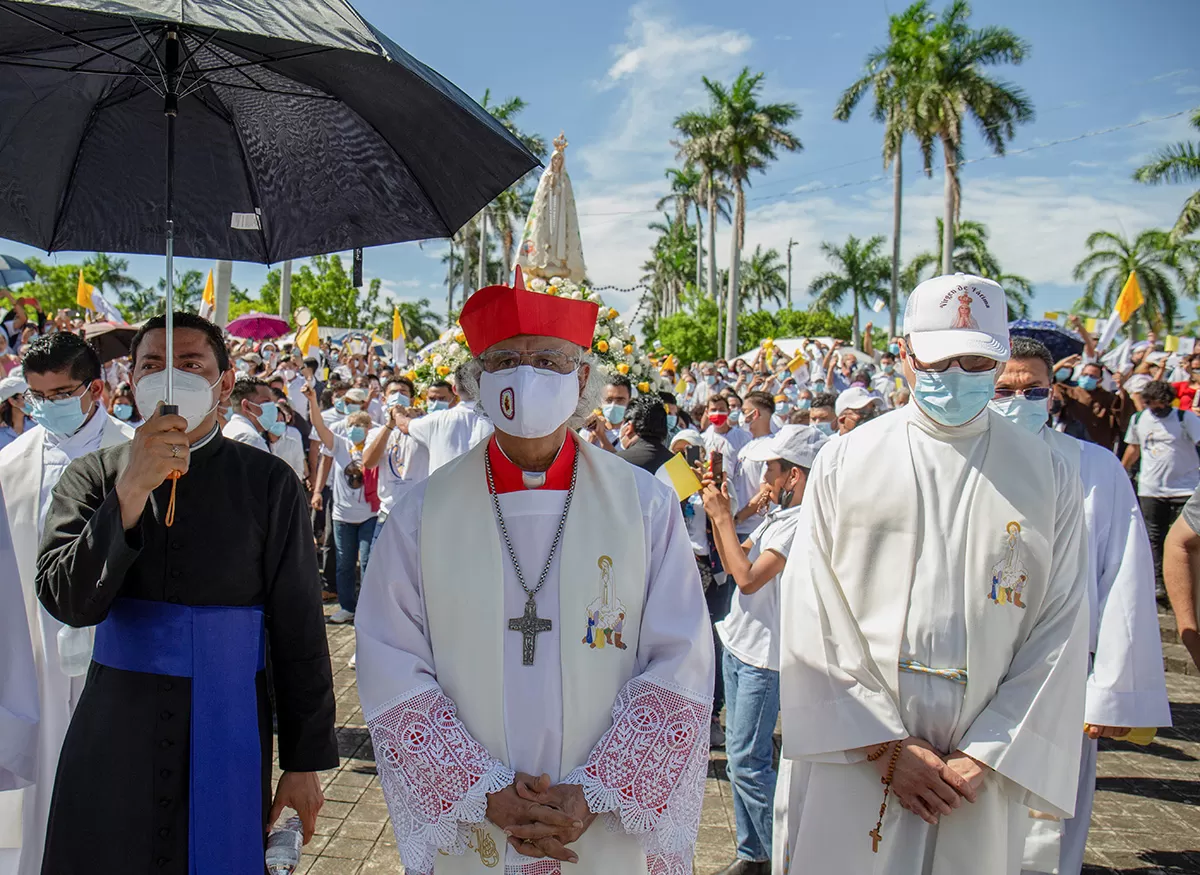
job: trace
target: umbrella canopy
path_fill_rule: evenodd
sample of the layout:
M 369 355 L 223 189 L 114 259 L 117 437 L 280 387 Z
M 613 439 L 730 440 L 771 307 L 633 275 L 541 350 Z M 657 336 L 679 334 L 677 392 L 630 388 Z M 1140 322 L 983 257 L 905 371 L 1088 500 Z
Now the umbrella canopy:
M 20 283 L 31 282 L 35 279 L 35 273 L 29 266 L 17 259 L 10 256 L 0 255 L 0 287 L 8 288 Z
M 1029 337 L 1042 343 L 1048 348 L 1056 362 L 1069 356 L 1079 354 L 1084 350 L 1083 339 L 1076 333 L 1048 320 L 1038 320 L 1020 319 L 1009 323 L 1010 334 Z
M 228 324 L 225 329 L 231 336 L 258 340 L 279 338 L 289 333 L 290 327 L 287 321 L 279 317 L 255 311 L 239 317 Z
M 409 240 L 449 236 L 538 162 L 501 124 L 448 81 L 371 27 L 345 0 L 174 0 L 44 0 L 0 0 L 0 235 L 44 249 L 163 254 L 169 182 L 174 180 L 174 255 L 266 262 Z M 164 109 L 175 128 L 174 150 L 168 149 Z
M 129 325 L 120 325 L 110 322 L 97 322 L 84 325 L 81 334 L 94 347 L 103 363 L 127 356 L 130 350 L 132 341 L 138 329 Z

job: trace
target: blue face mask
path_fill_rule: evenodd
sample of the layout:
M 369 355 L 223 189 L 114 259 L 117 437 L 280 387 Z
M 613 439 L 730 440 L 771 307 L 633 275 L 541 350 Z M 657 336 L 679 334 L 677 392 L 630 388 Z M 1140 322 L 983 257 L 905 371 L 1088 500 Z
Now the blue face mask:
M 820 422 L 815 424 L 815 426 L 819 431 L 825 435 L 830 436 L 833 434 L 834 430 L 833 424 L 828 422 Z
M 812 381 L 811 388 L 814 393 L 821 393 L 825 391 L 825 386 L 824 381 L 819 380 L 817 381 Z
M 900 351 L 899 344 L 893 343 L 888 345 L 888 351 L 894 356 L 898 355 Z
M 351 442 L 356 445 L 362 444 L 365 440 L 366 432 L 365 428 L 361 426 L 353 426 L 348 429 L 347 434 L 348 437 Z
M 715 385 L 717 379 L 716 375 L 706 375 L 705 380 L 706 384 L 710 385 Z
M 668 430 L 673 430 L 676 428 L 678 421 L 677 415 L 673 414 L 667 414 L 666 418 Z
M 334 408 L 338 413 L 343 414 L 347 414 L 347 409 L 345 403 L 343 399 L 339 398 L 334 403 Z
M 787 402 L 778 402 L 776 405 L 776 412 L 778 415 L 785 416 L 791 412 L 791 404 Z
M 40 425 L 57 436 L 69 436 L 75 434 L 84 424 L 87 418 L 82 406 L 82 397 L 73 397 L 58 401 L 38 400 L 31 400 L 31 416 Z
M 1023 429 L 1036 434 L 1046 425 L 1049 414 L 1048 403 L 1045 399 L 1039 401 L 1018 396 L 1005 399 L 994 399 L 988 404 L 992 409 Z
M 602 411 L 605 418 L 609 423 L 614 424 L 621 423 L 624 419 L 626 411 L 626 405 L 615 403 L 611 403 L 602 405 Z
M 436 412 L 449 409 L 449 402 L 442 400 L 429 400 L 426 406 L 428 412 Z
M 288 427 L 287 423 L 281 420 L 279 420 L 269 427 L 266 430 L 275 437 L 278 438 L 282 437 L 285 433 Z
M 410 406 L 411 400 L 408 396 L 400 393 L 394 393 L 388 397 L 386 406 L 390 409 L 398 406 L 406 408 Z
M 950 427 L 960 426 L 974 419 L 986 408 L 994 393 L 996 369 L 978 373 L 970 373 L 954 365 L 941 373 L 916 370 L 916 381 L 912 388 L 912 396 L 924 412 L 937 422 Z
M 795 408 L 802 411 L 810 409 L 811 405 L 811 399 L 806 398 L 798 400 Z
M 133 414 L 133 406 L 128 404 L 115 404 L 112 411 L 114 416 L 123 421 L 129 421 Z
M 1077 384 L 1082 390 L 1091 391 L 1096 389 L 1098 385 L 1098 381 L 1096 377 L 1088 375 L 1079 377 Z
M 882 372 L 887 375 L 893 375 L 895 368 L 893 364 L 883 364 L 882 367 Z
M 344 406 L 344 410 L 347 415 L 353 414 L 361 411 L 362 406 L 358 404 L 354 404 L 346 403 Z
M 274 402 L 267 402 L 260 405 L 261 409 L 261 413 L 257 416 L 258 424 L 265 430 L 270 431 L 275 424 L 279 421 L 278 412 L 278 405 Z
M 1073 372 L 1070 368 L 1060 368 L 1055 373 L 1055 380 L 1059 382 L 1066 382 L 1070 380 Z

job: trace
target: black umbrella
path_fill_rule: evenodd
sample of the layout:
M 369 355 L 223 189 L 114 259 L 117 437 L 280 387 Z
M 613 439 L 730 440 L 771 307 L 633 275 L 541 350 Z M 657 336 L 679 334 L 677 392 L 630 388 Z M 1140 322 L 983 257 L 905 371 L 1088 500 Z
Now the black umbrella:
M 42 0 L 0 0 L 0 235 L 45 249 L 167 254 L 167 318 L 173 310 L 172 255 L 270 262 L 353 248 L 450 235 L 538 162 L 511 134 L 455 86 L 374 29 L 345 0 Z
M 1027 336 L 1042 343 L 1048 348 L 1056 362 L 1064 358 L 1081 353 L 1084 348 L 1083 339 L 1075 332 L 1065 328 L 1052 321 L 1044 320 L 1019 319 L 1009 323 L 1010 334 Z
M 137 328 L 129 325 L 123 325 L 107 322 L 86 323 L 81 330 L 81 335 L 90 342 L 103 363 L 127 356 L 130 351 L 132 339 L 137 334 Z

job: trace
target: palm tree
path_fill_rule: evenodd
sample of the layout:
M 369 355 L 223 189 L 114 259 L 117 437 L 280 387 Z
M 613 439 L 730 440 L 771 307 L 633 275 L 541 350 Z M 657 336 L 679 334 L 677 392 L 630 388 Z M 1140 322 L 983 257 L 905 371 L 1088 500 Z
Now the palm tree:
M 955 250 L 951 259 L 951 271 L 970 274 L 995 281 L 1005 289 L 1010 319 L 1028 317 L 1030 301 L 1034 293 L 1032 283 L 1026 278 L 1020 275 L 1006 273 L 989 247 L 989 231 L 983 223 L 967 220 L 959 221 L 955 235 Z M 911 288 L 935 274 L 944 262 L 942 247 L 946 238 L 943 218 L 936 218 L 936 252 L 924 252 L 915 256 L 904 273 L 904 278 Z
M 800 109 L 793 103 L 760 103 L 759 97 L 765 73 L 752 74 L 747 66 L 730 86 L 702 77 L 710 101 L 709 116 L 713 124 L 710 133 L 721 156 L 725 172 L 734 189 L 735 214 L 731 238 L 730 281 L 727 297 L 725 343 L 725 356 L 731 359 L 737 355 L 737 326 L 740 255 L 745 235 L 745 192 L 752 171 L 764 172 L 769 163 L 775 160 L 779 149 L 795 152 L 802 150 L 802 144 L 786 127 L 800 116 Z
M 764 298 L 778 305 L 782 304 L 787 289 L 786 274 L 786 265 L 781 261 L 779 252 L 773 248 L 764 251 L 761 245 L 757 245 L 749 259 L 744 262 L 741 292 L 744 303 L 753 295 L 757 310 L 762 310 Z
M 921 147 L 926 175 L 931 175 L 932 141 L 919 114 L 919 105 L 913 94 L 921 48 L 921 40 L 934 18 L 924 0 L 919 0 L 901 14 L 891 16 L 889 26 L 889 43 L 873 50 L 866 60 L 864 74 L 843 93 L 834 111 L 834 119 L 846 122 L 869 89 L 873 92 L 875 103 L 871 117 L 884 124 L 883 157 L 884 169 L 893 169 L 893 220 L 890 312 L 890 336 L 896 336 L 899 304 L 903 141 L 908 134 L 915 134 Z
M 1134 171 L 1134 179 L 1142 183 L 1155 184 L 1164 182 L 1176 184 L 1200 182 L 1200 142 L 1179 142 L 1160 150 L 1151 162 Z M 1187 198 L 1171 232 L 1172 239 L 1176 242 L 1200 228 L 1200 189 Z M 1200 108 L 1193 112 L 1190 121 L 1192 126 L 1200 131 Z
M 718 355 L 722 347 L 723 326 L 722 313 L 722 302 L 718 292 L 715 235 L 721 181 L 725 172 L 724 158 L 716 136 L 717 122 L 713 116 L 703 111 L 691 111 L 682 114 L 675 119 L 674 126 L 685 138 L 675 143 L 681 159 L 694 164 L 700 169 L 702 195 L 707 206 L 708 218 L 707 272 L 708 297 L 718 305 Z
M 84 277 L 103 292 L 107 288 L 112 294 L 105 297 L 112 301 L 118 299 L 123 291 L 137 290 L 140 286 L 137 280 L 127 274 L 129 266 L 128 260 L 123 258 L 115 258 L 105 253 L 97 253 L 83 260 Z
M 396 303 L 405 332 L 405 336 L 414 343 L 418 342 L 418 338 L 424 342 L 428 342 L 438 337 L 441 331 L 439 318 L 430 308 L 430 299 L 422 298 L 416 301 L 405 301 Z
M 533 175 L 531 171 L 487 207 L 473 220 L 479 233 L 477 241 L 481 255 L 476 259 L 478 270 L 477 283 L 481 288 L 487 281 L 485 248 L 487 244 L 487 226 L 489 219 L 495 223 L 501 239 L 501 257 L 506 277 L 511 270 L 515 237 L 514 224 L 524 222 L 530 206 L 525 205 L 525 197 L 531 203 L 533 193 L 523 193 Z M 516 126 L 515 119 L 527 106 L 527 102 L 519 96 L 511 97 L 500 103 L 492 103 L 490 89 L 486 89 L 479 105 L 487 111 L 538 158 L 544 160 L 547 153 L 547 143 L 540 135 L 523 132 Z
M 202 296 L 206 280 L 206 275 L 197 270 L 189 270 L 181 274 L 176 272 L 174 287 L 174 301 L 176 310 L 187 311 L 193 311 L 197 309 Z M 166 278 L 160 278 L 156 284 L 161 300 L 165 300 Z M 154 312 L 162 312 L 161 304 Z
M 695 271 L 696 246 L 693 235 L 698 235 L 700 229 L 689 226 L 686 221 L 674 219 L 668 213 L 662 222 L 651 223 L 648 227 L 660 233 L 651 251 L 651 258 L 642 265 L 644 273 L 642 280 L 650 285 L 652 292 L 650 317 L 654 319 L 672 315 L 680 310 L 686 288 Z
M 1150 326 L 1157 330 L 1171 330 L 1178 308 L 1179 294 L 1195 298 L 1195 288 L 1181 257 L 1181 253 L 1172 243 L 1169 234 L 1162 230 L 1152 229 L 1141 232 L 1133 241 L 1117 233 L 1102 230 L 1091 233 L 1086 242 L 1089 253 L 1074 269 L 1074 279 L 1085 282 L 1084 293 L 1076 304 L 1079 310 L 1110 313 L 1130 273 L 1136 273 L 1145 301 L 1143 308 Z M 1136 312 L 1129 324 L 1130 333 L 1134 332 L 1139 316 Z
M 1003 155 L 1008 141 L 1014 137 L 1016 124 L 1033 121 L 1034 113 L 1032 102 L 1018 86 L 987 76 L 983 68 L 1000 63 L 1021 64 L 1029 52 L 1029 45 L 1007 28 L 992 26 L 973 31 L 967 22 L 971 12 L 968 0 L 953 0 L 936 23 L 919 39 L 914 81 L 906 99 L 912 100 L 923 129 L 941 142 L 945 165 L 943 274 L 952 273 L 950 259 L 955 247 L 953 237 L 959 217 L 961 200 L 960 164 L 963 159 L 963 122 L 969 116 L 974 117 L 984 138 L 996 155 Z
M 816 298 L 813 307 L 819 309 L 831 309 L 842 304 L 849 293 L 852 307 L 852 342 L 857 348 L 860 344 L 859 313 L 860 305 L 876 297 L 882 297 L 886 290 L 891 268 L 888 258 L 880 252 L 886 238 L 878 234 L 863 242 L 851 234 L 841 247 L 824 241 L 819 248 L 822 254 L 835 265 L 835 270 L 821 274 L 812 281 L 808 292 Z

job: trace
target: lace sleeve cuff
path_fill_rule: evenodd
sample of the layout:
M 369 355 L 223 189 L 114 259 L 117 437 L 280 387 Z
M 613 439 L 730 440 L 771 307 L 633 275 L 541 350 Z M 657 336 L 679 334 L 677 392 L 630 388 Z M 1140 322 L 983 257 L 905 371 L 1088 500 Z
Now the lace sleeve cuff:
M 511 785 L 516 775 L 509 767 L 489 754 L 486 748 L 472 737 L 456 715 L 456 707 L 440 688 L 433 684 L 410 693 L 379 708 L 368 720 L 381 786 L 391 816 L 400 856 L 408 871 L 416 873 L 432 872 L 436 853 L 462 854 L 466 849 L 471 825 L 484 822 L 488 795 Z
M 693 846 L 698 830 L 708 758 L 711 697 L 705 698 L 647 674 L 632 679 L 620 692 L 613 707 L 613 726 L 603 735 L 584 764 L 570 773 L 562 782 L 581 786 L 592 813 L 615 812 L 627 834 L 644 834 L 648 855 L 670 855 Z

